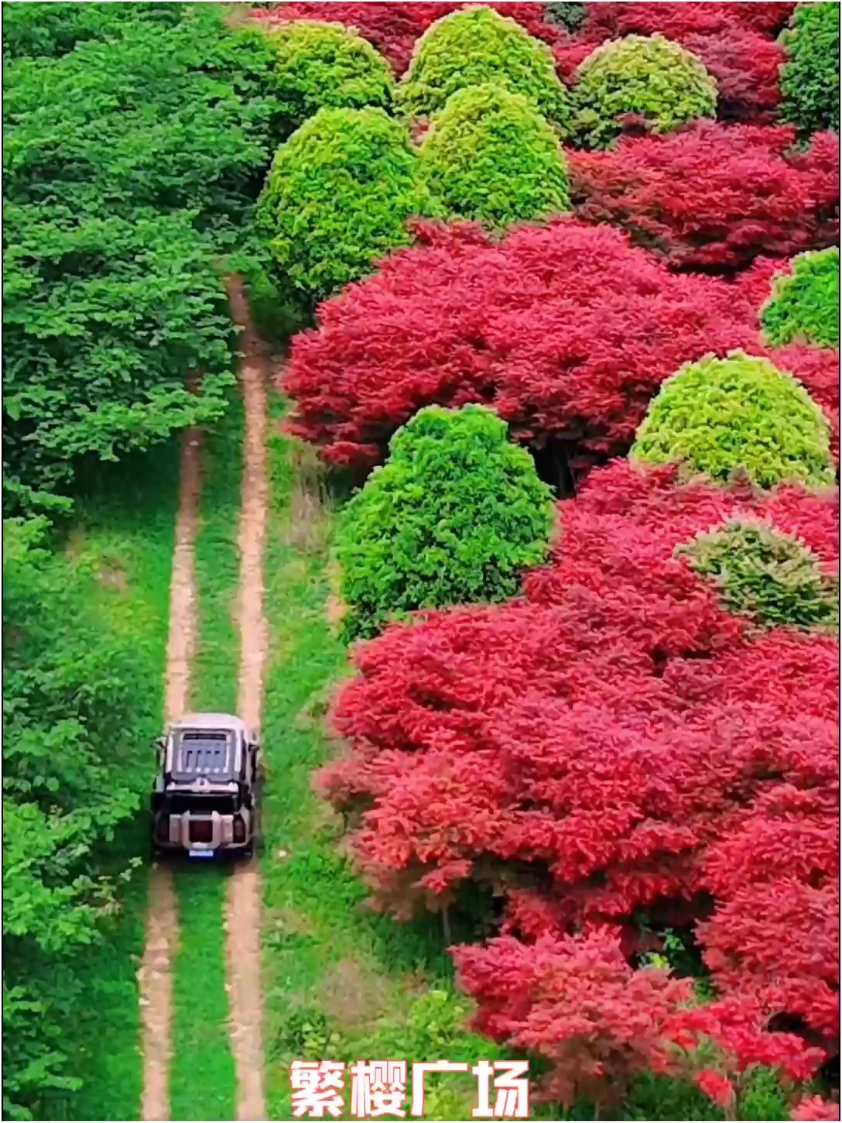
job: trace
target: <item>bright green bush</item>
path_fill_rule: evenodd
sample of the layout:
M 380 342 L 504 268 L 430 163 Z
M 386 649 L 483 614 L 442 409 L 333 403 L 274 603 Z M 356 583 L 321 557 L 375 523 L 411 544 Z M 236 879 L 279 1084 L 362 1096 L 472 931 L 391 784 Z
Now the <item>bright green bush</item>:
M 828 347 L 839 347 L 839 251 L 836 246 L 825 250 L 801 254 L 792 260 L 792 273 L 779 275 L 774 281 L 772 295 L 761 311 L 761 320 L 766 337 L 776 347 L 795 341 L 805 342 Z
M 37 57 L 58 57 L 74 49 L 77 44 L 91 40 L 100 40 L 120 35 L 125 31 L 130 32 L 140 22 L 148 21 L 163 26 L 173 26 L 181 20 L 186 5 L 175 0 L 159 0 L 155 2 L 140 0 L 80 3 L 76 0 L 50 0 L 50 2 L 28 2 L 10 5 L 3 11 L 2 30 L 4 58 Z
M 637 461 L 656 464 L 682 462 L 688 475 L 702 473 L 716 481 L 727 481 L 733 472 L 744 471 L 760 488 L 786 481 L 799 481 L 813 486 L 832 485 L 835 477 L 830 451 L 828 422 L 801 384 L 789 374 L 779 371 L 767 360 L 735 351 L 722 360 L 710 355 L 684 366 L 663 384 L 639 430 L 630 456 Z
M 521 571 L 544 561 L 552 524 L 553 505 L 549 488 L 539 480 L 530 453 L 508 441 L 506 424 L 491 411 L 481 406 L 467 406 L 458 412 L 434 406 L 423 409 L 392 438 L 388 463 L 374 471 L 363 488 L 350 502 L 341 521 L 337 552 L 342 571 L 342 596 L 350 610 L 344 622 L 346 638 L 375 635 L 390 618 L 417 609 L 466 603 L 502 601 L 516 593 Z
M 277 59 L 272 78 L 271 90 L 278 118 L 283 125 L 278 139 L 284 139 L 321 108 L 363 108 L 369 106 L 389 109 L 391 105 L 393 78 L 389 65 L 373 46 L 354 31 L 341 25 L 308 21 L 295 21 L 268 32 L 268 37 Z
M 793 16 L 792 25 L 782 36 L 787 58 L 781 70 L 781 120 L 794 125 L 805 134 L 824 129 L 839 130 L 839 102 L 840 10 L 837 2 L 798 4 Z
M 258 206 L 257 223 L 267 241 L 282 291 L 290 290 L 310 309 L 338 289 L 370 272 L 376 259 L 411 241 L 405 221 L 414 214 L 434 214 L 427 192 L 417 184 L 418 154 L 412 149 L 406 129 L 380 109 L 322 109 L 302 126 L 277 152 Z
M 702 576 L 712 581 L 727 611 L 750 616 L 759 623 L 770 627 L 782 625 L 804 628 L 818 626 L 837 627 L 839 612 L 839 579 L 823 573 L 819 558 L 795 536 L 781 532 L 767 523 L 736 518 L 714 530 L 697 535 L 691 542 L 679 547 L 675 554 L 687 557 L 692 568 Z
M 622 118 L 627 115 L 644 119 L 652 132 L 666 133 L 695 118 L 716 116 L 717 84 L 700 60 L 683 46 L 659 35 L 646 36 L 630 35 L 598 46 L 578 67 L 576 83 L 572 92 L 575 135 L 588 147 L 607 147 L 622 131 Z
M 492 83 L 528 97 L 548 120 L 561 127 L 565 126 L 569 118 L 568 94 L 557 76 L 552 55 L 548 47 L 532 37 L 516 21 L 502 16 L 492 9 L 478 7 L 454 12 L 432 24 L 417 43 L 410 66 L 396 90 L 395 102 L 411 119 L 429 116 L 443 108 L 451 94 L 462 88 Z
M 451 216 L 479 220 L 498 230 L 514 222 L 540 219 L 569 209 L 568 179 L 565 161 L 553 129 L 523 95 L 515 94 L 493 84 L 456 91 L 436 118 L 421 148 L 420 179 Z

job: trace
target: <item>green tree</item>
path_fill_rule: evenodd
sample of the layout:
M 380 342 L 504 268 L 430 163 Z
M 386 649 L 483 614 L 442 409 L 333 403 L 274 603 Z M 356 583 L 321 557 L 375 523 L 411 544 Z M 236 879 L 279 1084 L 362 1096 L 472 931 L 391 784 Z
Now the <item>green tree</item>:
M 760 487 L 771 487 L 780 482 L 797 481 L 813 486 L 832 486 L 835 478 L 826 417 L 794 376 L 777 370 L 770 361 L 736 351 L 723 358 L 708 356 L 684 366 L 663 384 L 638 431 L 630 456 L 643 463 L 683 463 L 686 474 L 704 474 L 716 481 L 726 481 L 734 472 L 743 471 Z
M 761 311 L 761 321 L 765 335 L 771 344 L 778 346 L 797 341 L 828 347 L 839 347 L 839 248 L 832 247 L 825 250 L 805 253 L 797 256 L 791 262 L 791 273 L 779 274 L 775 279 L 771 296 Z
M 395 91 L 396 105 L 412 119 L 431 115 L 442 109 L 453 92 L 468 87 L 493 83 L 529 98 L 544 117 L 563 129 L 569 117 L 568 94 L 557 76 L 550 48 L 528 34 L 521 25 L 489 8 L 479 7 L 455 11 L 432 24 L 418 42 L 409 68 Z
M 459 90 L 452 95 L 443 110 L 437 114 L 421 148 L 420 179 L 451 216 L 481 221 L 498 230 L 515 222 L 538 220 L 569 210 L 567 167 L 555 132 L 523 95 L 515 94 L 493 84 Z
M 391 109 L 393 74 L 387 62 L 370 43 L 352 30 L 338 24 L 309 21 L 294 21 L 265 33 L 276 56 L 271 78 L 271 96 L 278 120 L 282 123 L 278 139 L 285 139 L 308 118 L 322 108 L 364 108 L 369 106 Z
M 823 572 L 819 558 L 799 539 L 763 522 L 736 518 L 722 526 L 700 534 L 676 550 L 677 556 L 685 556 L 694 570 L 713 583 L 726 609 L 752 618 L 764 626 L 786 625 L 806 629 L 818 626 L 836 630 L 839 616 L 839 578 Z
M 716 116 L 717 84 L 700 60 L 683 46 L 659 35 L 647 36 L 630 35 L 598 46 L 578 67 L 572 95 L 574 111 L 573 131 L 582 143 L 592 148 L 607 147 L 622 133 L 624 115 L 642 118 L 650 129 L 657 133 L 668 132 L 693 119 Z
M 309 310 L 335 291 L 371 271 L 377 259 L 412 240 L 405 221 L 413 215 L 436 213 L 427 193 L 418 183 L 417 154 L 410 144 L 406 128 L 379 109 L 323 109 L 303 124 L 277 152 L 258 206 L 258 226 L 267 243 L 282 291 L 291 293 Z
M 351 500 L 341 519 L 337 552 L 342 571 L 342 595 L 350 610 L 344 622 L 346 638 L 375 635 L 390 618 L 416 609 L 501 601 L 517 593 L 521 571 L 545 560 L 554 515 L 550 489 L 539 480 L 529 452 L 509 442 L 505 423 L 485 407 L 467 406 L 457 412 L 433 406 L 423 409 L 391 438 L 388 463 L 374 471 L 362 489 Z
M 792 18 L 792 26 L 783 33 L 782 38 L 787 58 L 781 70 L 781 120 L 794 125 L 804 134 L 826 129 L 839 130 L 840 86 L 839 82 L 840 20 L 839 4 L 834 2 L 799 3 Z

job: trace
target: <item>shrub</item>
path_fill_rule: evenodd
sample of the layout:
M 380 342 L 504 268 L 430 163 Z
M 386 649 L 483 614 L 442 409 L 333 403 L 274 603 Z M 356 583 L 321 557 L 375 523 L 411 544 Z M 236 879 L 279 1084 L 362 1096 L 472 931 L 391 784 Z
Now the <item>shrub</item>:
M 649 130 L 659 133 L 668 132 L 697 117 L 713 117 L 716 113 L 717 86 L 703 65 L 693 54 L 672 41 L 656 35 L 651 37 L 631 36 L 604 44 L 593 51 L 578 67 L 573 96 L 575 113 L 574 130 L 579 139 L 589 147 L 605 147 L 623 132 L 625 117 L 641 120 Z
M 839 347 L 839 249 L 833 246 L 823 251 L 800 255 L 793 260 L 791 273 L 785 273 L 776 279 L 771 297 L 761 311 L 761 320 L 766 337 L 772 343 L 779 346 L 795 341 L 811 343 L 827 347 Z
M 321 108 L 348 108 L 361 109 L 368 106 L 390 109 L 392 92 L 392 73 L 387 63 L 367 40 L 338 24 L 300 21 L 281 25 L 269 33 L 269 40 L 276 56 L 271 89 L 277 117 L 284 124 L 278 139 L 284 139 Z
M 718 85 L 717 117 L 721 120 L 771 125 L 777 123 L 777 111 L 781 100 L 780 83 L 780 68 L 784 60 L 784 51 L 780 43 L 755 31 L 735 28 L 717 35 L 689 34 L 681 39 L 682 44 L 701 60 Z
M 538 220 L 569 209 L 567 170 L 555 132 L 524 97 L 491 84 L 456 91 L 436 119 L 421 148 L 420 178 L 449 215 L 478 220 L 497 230 L 517 221 Z
M 493 83 L 529 98 L 544 117 L 563 129 L 568 119 L 568 95 L 555 73 L 552 55 L 548 47 L 532 37 L 515 21 L 504 17 L 491 8 L 477 7 L 454 12 L 433 24 L 417 43 L 409 69 L 395 91 L 396 104 L 412 119 L 429 116 L 443 108 L 451 94 L 463 88 Z
M 539 481 L 529 454 L 508 441 L 505 424 L 489 410 L 469 405 L 457 413 L 430 406 L 420 411 L 391 441 L 389 460 L 351 501 L 344 516 L 338 545 L 343 597 L 353 610 L 344 627 L 349 638 L 374 634 L 396 613 L 463 602 L 499 601 L 516 593 L 520 571 L 543 561 L 553 516 L 549 489 Z
M 376 275 L 320 307 L 320 330 L 297 335 L 283 379 L 285 390 L 296 402 L 291 426 L 296 434 L 319 445 L 332 463 L 368 466 L 380 458 L 390 435 L 422 406 L 432 403 L 458 407 L 468 402 L 489 403 L 512 426 L 516 440 L 539 439 L 550 434 L 578 443 L 582 454 L 625 454 L 650 397 L 677 367 L 710 351 L 751 346 L 757 339 L 755 294 L 741 302 L 741 292 L 709 278 L 672 275 L 616 230 L 559 219 L 544 227 L 520 227 L 496 244 L 476 227 L 415 227 L 425 243 L 383 260 Z
M 702 473 L 715 480 L 724 480 L 740 469 L 762 488 L 795 479 L 817 487 L 834 483 L 827 421 L 801 385 L 792 376 L 775 368 L 769 361 L 737 351 L 720 360 L 710 355 L 686 365 L 664 383 L 639 429 L 631 455 L 642 463 L 681 462 L 689 473 Z
M 618 223 L 638 241 L 665 259 L 672 268 L 727 272 L 745 267 L 759 255 L 785 257 L 833 243 L 838 236 L 838 146 L 830 134 L 817 135 L 807 152 L 794 152 L 795 130 L 748 126 L 726 127 L 708 122 L 694 125 L 671 136 L 622 139 L 615 151 L 596 153 L 570 152 L 568 156 L 573 196 L 578 216 L 589 221 Z
M 545 4 L 546 18 L 550 23 L 557 25 L 574 35 L 580 28 L 587 17 L 587 7 L 585 3 L 577 2 L 549 2 Z
M 737 518 L 714 530 L 700 534 L 690 543 L 679 548 L 678 555 L 687 557 L 692 568 L 702 576 L 713 582 L 724 605 L 730 611 L 750 616 L 765 626 L 789 625 L 802 628 L 818 626 L 835 627 L 838 622 L 839 608 L 838 580 L 822 572 L 818 558 L 796 537 L 782 533 L 770 525 Z
M 381 109 L 323 109 L 301 126 L 276 154 L 258 205 L 257 225 L 266 239 L 282 286 L 290 289 L 310 310 L 337 289 L 369 272 L 379 257 L 410 241 L 406 218 L 432 210 L 426 193 L 417 183 L 417 158 L 404 128 Z
M 830 1 L 798 5 L 794 14 L 792 28 L 784 33 L 783 40 L 788 58 L 782 69 L 781 82 L 783 101 L 781 112 L 782 120 L 795 125 L 803 134 L 825 129 L 839 130 L 839 77 L 840 21 L 839 5 Z

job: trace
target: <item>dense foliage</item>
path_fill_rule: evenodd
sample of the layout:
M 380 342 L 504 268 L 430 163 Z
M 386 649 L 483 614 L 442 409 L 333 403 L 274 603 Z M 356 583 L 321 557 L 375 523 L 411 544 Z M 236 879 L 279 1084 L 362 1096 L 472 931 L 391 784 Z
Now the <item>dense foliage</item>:
M 436 118 L 420 149 L 420 179 L 451 217 L 479 220 L 495 230 L 520 221 L 538 220 L 569 210 L 567 166 L 552 128 L 525 97 L 494 85 L 483 85 L 456 91 Z
M 393 79 L 389 65 L 367 41 L 342 25 L 301 21 L 282 25 L 267 34 L 277 59 L 272 73 L 271 94 L 274 111 L 281 122 L 280 139 L 284 139 L 321 108 L 362 108 L 369 106 L 390 109 Z
M 227 244 L 225 231 L 246 215 L 269 158 L 266 135 L 271 113 L 257 91 L 266 48 L 260 42 L 231 33 L 210 5 L 170 28 L 141 17 L 124 35 L 82 43 L 59 59 L 19 59 L 4 68 L 5 334 L 5 473 L 8 499 L 15 506 L 42 506 L 67 493 L 80 458 L 90 455 L 107 460 L 131 448 L 147 448 L 181 427 L 217 416 L 224 406 L 223 391 L 230 382 L 230 326 L 221 279 L 212 254 Z M 191 370 L 204 376 L 196 395 L 188 394 L 183 381 Z M 258 68 L 251 78 L 241 70 L 248 59 Z
M 838 498 L 784 486 L 764 495 L 745 486 L 677 485 L 674 467 L 641 474 L 623 461 L 594 473 L 578 499 L 562 503 L 562 532 L 552 565 L 526 576 L 527 604 L 439 613 L 415 628 L 394 628 L 356 653 L 359 676 L 342 688 L 333 721 L 351 745 L 351 754 L 323 770 L 319 783 L 332 802 L 350 818 L 352 851 L 377 902 L 403 916 L 424 905 L 433 909 L 477 899 L 469 885 L 497 894 L 503 905 L 502 933 L 524 942 L 521 967 L 535 954 L 533 941 L 607 925 L 627 956 L 652 950 L 651 934 L 672 926 L 689 949 L 694 934 L 716 987 L 751 1007 L 756 1031 L 773 1012 L 801 1018 L 829 1048 L 836 1033 L 838 974 L 836 782 L 837 647 L 833 637 L 777 628 L 756 635 L 719 605 L 717 593 L 674 551 L 699 532 L 736 516 L 762 519 L 804 540 L 829 567 L 838 560 Z M 571 1030 L 556 1024 L 547 1011 L 526 1046 L 555 1061 L 566 1057 Z M 640 1025 L 649 1007 L 637 1004 L 620 1022 L 595 990 L 594 1033 Z M 482 1024 L 516 997 L 498 977 L 499 990 L 475 987 Z M 782 1063 L 779 1053 L 766 1052 L 767 1063 Z M 588 939 L 576 936 L 583 955 Z
M 305 123 L 277 152 L 258 205 L 257 223 L 266 240 L 281 284 L 309 310 L 345 284 L 371 272 L 375 262 L 390 250 L 411 242 L 406 220 L 412 215 L 434 212 L 430 199 L 417 180 L 417 154 L 411 147 L 406 129 L 380 109 L 323 109 Z
M 783 36 L 787 57 L 781 76 L 783 103 L 781 109 L 782 119 L 795 125 L 805 134 L 822 129 L 839 130 L 839 108 L 840 92 L 839 77 L 840 21 L 839 5 L 831 2 L 799 3 L 794 14 L 792 27 Z
M 132 31 L 139 21 L 149 21 L 162 26 L 176 25 L 182 18 L 185 4 L 172 0 L 115 2 L 103 3 L 95 2 L 82 4 L 69 0 L 53 0 L 46 2 L 36 1 L 11 5 L 4 14 L 2 31 L 4 59 L 45 56 L 58 57 L 67 53 L 82 42 L 110 38 Z
M 422 410 L 391 439 L 388 463 L 376 470 L 343 514 L 337 554 L 342 568 L 342 594 L 351 611 L 344 624 L 348 638 L 376 634 L 390 617 L 416 609 L 442 607 L 452 604 L 502 601 L 516 593 L 521 571 L 544 561 L 553 517 L 549 489 L 539 481 L 530 454 L 508 442 L 506 427 L 491 411 L 474 405 L 455 412 L 432 406 Z
M 649 464 L 681 463 L 688 474 L 702 473 L 714 480 L 726 480 L 741 470 L 762 488 L 781 482 L 800 481 L 814 486 L 833 485 L 834 477 L 827 420 L 802 386 L 791 375 L 775 368 L 768 360 L 736 351 L 721 359 L 709 356 L 688 364 L 663 383 L 639 429 L 631 454 L 635 460 Z
M 648 37 L 632 35 L 609 42 L 595 49 L 578 67 L 573 95 L 575 136 L 588 147 L 606 147 L 622 133 L 628 119 L 656 133 L 664 133 L 699 117 L 713 117 L 716 110 L 717 86 L 699 59 L 678 44 L 659 35 Z
M 764 626 L 788 625 L 801 628 L 817 626 L 837 627 L 839 612 L 839 590 L 838 575 L 823 572 L 819 558 L 795 536 L 785 534 L 768 524 L 754 520 L 733 519 L 722 526 L 702 533 L 678 551 L 687 558 L 694 570 L 714 583 L 721 600 L 728 610 L 748 615 Z
M 148 740 L 152 735 L 143 695 L 136 690 L 139 676 L 156 670 L 105 620 L 87 612 L 97 575 L 45 549 L 42 520 L 4 522 L 3 586 L 4 700 L 3 884 L 4 1018 L 4 1100 L 6 1117 L 18 1118 L 46 1092 L 74 1087 L 73 1073 L 67 1069 L 58 1027 L 80 995 L 66 991 L 70 974 L 57 989 L 56 976 L 61 964 L 68 964 L 76 950 L 97 940 L 100 923 L 114 911 L 116 867 L 110 877 L 103 876 L 102 847 L 110 847 L 116 827 L 135 813 L 147 780 Z
M 823 251 L 801 254 L 791 262 L 791 271 L 776 277 L 770 298 L 761 311 L 761 319 L 765 335 L 775 346 L 797 341 L 811 343 L 827 347 L 839 347 L 839 251 L 836 246 Z
M 476 7 L 455 12 L 434 23 L 418 42 L 409 68 L 396 90 L 396 105 L 411 118 L 427 117 L 439 111 L 455 91 L 472 86 L 494 83 L 530 99 L 543 116 L 562 128 L 568 120 L 568 95 L 555 73 L 552 56 L 548 47 L 528 34 L 515 20 L 504 17 L 490 8 Z
M 549 434 L 580 442 L 581 450 L 601 455 L 627 452 L 649 400 L 682 363 L 739 346 L 751 347 L 757 339 L 755 296 L 708 278 L 673 275 L 611 227 L 591 227 L 563 218 L 543 227 L 521 227 L 496 243 L 474 226 L 425 227 L 418 232 L 424 243 L 384 260 L 375 276 L 322 305 L 319 329 L 296 336 L 283 384 L 296 405 L 292 423 L 295 433 L 321 446 L 332 463 L 371 464 L 380 458 L 391 434 L 426 403 L 458 406 L 470 401 L 491 404 L 521 440 Z M 823 374 L 833 394 L 830 366 Z
M 569 162 L 576 212 L 587 221 L 617 223 L 675 268 L 725 272 L 743 268 L 759 255 L 783 257 L 832 244 L 838 237 L 839 145 L 830 133 L 816 134 L 807 150 L 796 150 L 794 129 L 751 126 L 725 126 L 705 121 L 665 137 L 623 138 L 615 151 L 597 153 L 569 152 Z

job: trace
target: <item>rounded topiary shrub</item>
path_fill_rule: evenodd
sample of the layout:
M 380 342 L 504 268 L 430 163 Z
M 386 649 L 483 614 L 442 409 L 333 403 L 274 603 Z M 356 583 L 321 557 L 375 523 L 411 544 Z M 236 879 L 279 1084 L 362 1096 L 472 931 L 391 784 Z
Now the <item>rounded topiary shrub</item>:
M 819 130 L 832 129 L 838 132 L 840 123 L 839 108 L 840 91 L 839 72 L 840 40 L 840 10 L 837 2 L 798 4 L 792 19 L 792 27 L 784 32 L 782 38 L 787 58 L 781 70 L 781 86 L 782 100 L 780 115 L 784 122 L 794 125 L 805 134 Z
M 787 625 L 799 628 L 837 627 L 839 614 L 839 583 L 837 577 L 823 572 L 819 558 L 798 538 L 761 521 L 735 518 L 718 528 L 701 534 L 677 549 L 676 556 L 684 556 L 695 571 L 713 583 L 724 606 L 728 611 L 749 616 L 763 626 Z
M 825 250 L 805 253 L 794 258 L 791 263 L 792 273 L 778 275 L 773 284 L 772 295 L 761 311 L 761 321 L 765 335 L 772 345 L 779 346 L 795 341 L 830 347 L 839 347 L 839 251 L 836 246 Z
M 406 129 L 380 109 L 322 109 L 305 123 L 278 149 L 257 207 L 257 227 L 266 239 L 280 289 L 311 309 L 340 287 L 370 272 L 376 259 L 411 240 L 405 221 L 413 215 L 437 213 L 417 179 L 417 154 L 410 144 Z
M 417 609 L 468 603 L 501 601 L 517 593 L 521 571 L 545 560 L 552 525 L 553 507 L 550 489 L 539 480 L 530 453 L 508 440 L 506 424 L 484 406 L 467 406 L 457 412 L 433 406 L 423 409 L 392 437 L 387 464 L 374 470 L 362 490 L 351 499 L 341 521 L 337 553 L 342 572 L 342 597 L 349 610 L 343 625 L 347 639 L 376 634 L 389 619 Z
M 450 216 L 478 220 L 496 230 L 515 222 L 541 219 L 569 209 L 568 181 L 566 163 L 554 130 L 523 95 L 515 94 L 493 84 L 456 91 L 434 120 L 421 148 L 420 172 L 422 181 Z
M 572 96 L 574 112 L 573 128 L 577 138 L 588 147 L 606 147 L 620 135 L 628 121 L 642 122 L 648 130 L 657 133 L 666 133 L 693 119 L 716 116 L 717 84 L 700 60 L 681 45 L 658 35 L 646 36 L 630 35 L 624 38 L 610 41 L 596 48 L 578 67 Z
M 492 9 L 480 7 L 456 11 L 433 23 L 417 42 L 410 66 L 395 92 L 396 105 L 412 119 L 428 117 L 443 108 L 450 96 L 459 89 L 491 83 L 524 95 L 532 101 L 541 114 L 559 127 L 565 127 L 569 114 L 569 97 L 556 72 L 552 54 L 548 46 L 532 37 L 514 20 L 502 16 Z
M 363 108 L 368 106 L 391 108 L 393 77 L 388 63 L 367 40 L 342 25 L 298 20 L 267 32 L 276 59 L 272 77 L 271 92 L 278 121 L 282 123 L 283 136 L 287 136 L 321 108 Z
M 830 451 L 828 422 L 801 384 L 789 374 L 779 371 L 767 360 L 736 351 L 721 359 L 710 355 L 686 365 L 664 382 L 639 429 L 630 457 L 639 462 L 657 464 L 681 462 L 687 475 L 703 474 L 716 481 L 726 481 L 735 473 L 745 473 L 759 487 L 770 487 L 780 482 L 798 481 L 815 486 L 832 485 L 835 477 Z

